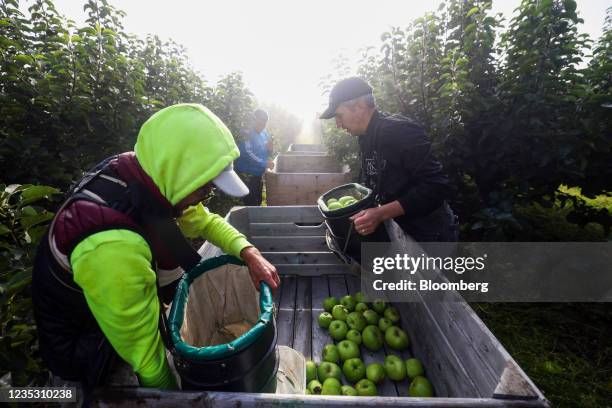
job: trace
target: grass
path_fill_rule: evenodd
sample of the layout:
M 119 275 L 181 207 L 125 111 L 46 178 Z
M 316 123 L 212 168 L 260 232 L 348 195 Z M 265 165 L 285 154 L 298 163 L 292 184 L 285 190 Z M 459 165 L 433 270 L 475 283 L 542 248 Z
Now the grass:
M 595 408 L 612 407 L 612 304 L 565 303 L 529 304 L 507 303 L 478 303 L 472 305 L 481 318 L 523 369 L 555 407 L 576 407 Z

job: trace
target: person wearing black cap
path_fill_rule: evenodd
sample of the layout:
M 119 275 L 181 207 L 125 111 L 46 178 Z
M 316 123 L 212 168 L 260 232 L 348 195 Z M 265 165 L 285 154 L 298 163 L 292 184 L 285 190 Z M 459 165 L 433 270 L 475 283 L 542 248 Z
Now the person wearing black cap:
M 343 80 L 336 84 L 330 93 L 328 106 L 319 119 L 328 119 L 335 118 L 336 126 L 359 138 L 361 162 L 360 181 L 375 192 L 379 206 L 361 211 L 351 217 L 356 231 L 362 235 L 368 235 L 374 232 L 380 223 L 388 219 L 394 219 L 406 233 L 419 242 L 456 241 L 458 237 L 457 218 L 446 201 L 452 197 L 454 190 L 450 185 L 440 163 L 433 154 L 431 144 L 420 126 L 406 118 L 398 115 L 390 115 L 377 111 L 371 86 L 361 78 L 354 77 Z

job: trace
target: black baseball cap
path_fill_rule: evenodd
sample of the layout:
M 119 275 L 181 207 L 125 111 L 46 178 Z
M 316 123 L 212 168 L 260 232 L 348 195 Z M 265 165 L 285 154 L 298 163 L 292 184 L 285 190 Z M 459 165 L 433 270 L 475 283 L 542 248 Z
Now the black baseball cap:
M 336 109 L 341 103 L 366 95 L 372 94 L 372 87 L 365 81 L 358 77 L 352 77 L 340 81 L 332 89 L 329 96 L 329 107 L 321 114 L 320 119 L 329 119 L 334 117 Z

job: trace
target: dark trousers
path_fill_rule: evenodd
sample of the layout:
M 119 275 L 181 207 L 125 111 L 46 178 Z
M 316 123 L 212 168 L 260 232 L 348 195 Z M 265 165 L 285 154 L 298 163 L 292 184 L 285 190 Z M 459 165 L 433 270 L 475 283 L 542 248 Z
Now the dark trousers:
M 240 178 L 242 179 L 247 186 L 249 190 L 249 194 L 242 199 L 245 206 L 260 206 L 262 201 L 263 175 L 259 176 L 250 174 L 243 173 L 239 173 Z

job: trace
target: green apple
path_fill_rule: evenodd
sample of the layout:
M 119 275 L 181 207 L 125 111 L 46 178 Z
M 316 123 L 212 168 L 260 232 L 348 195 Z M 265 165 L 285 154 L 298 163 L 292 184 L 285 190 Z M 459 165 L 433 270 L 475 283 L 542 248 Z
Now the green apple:
M 322 388 L 322 384 L 317 380 L 311 380 L 308 384 L 308 389 L 313 395 L 321 394 Z
M 358 396 L 356 389 L 349 385 L 342 385 L 341 390 L 342 395 L 347 396 Z
M 347 308 L 343 305 L 338 304 L 338 305 L 333 306 L 332 311 L 332 315 L 335 320 L 347 321 L 346 320 L 347 315 L 348 317 L 349 312 Z
M 354 342 L 350 340 L 343 340 L 338 343 L 337 347 L 338 353 L 339 351 L 339 356 L 342 361 L 345 361 L 352 358 L 360 357 L 360 352 L 359 345 Z
M 341 395 L 341 384 L 339 380 L 335 378 L 331 377 L 329 378 L 328 378 L 323 382 L 321 395 Z
M 367 304 L 363 302 L 360 302 L 356 304 L 355 309 L 356 312 L 362 313 L 368 309 L 368 308 Z
M 352 358 L 345 361 L 343 365 L 343 369 L 342 370 L 346 379 L 351 382 L 354 383 L 364 378 L 366 374 L 366 368 L 364 364 L 360 358 Z
M 323 312 L 319 315 L 318 320 L 319 326 L 323 328 L 328 328 L 333 319 L 332 315 L 328 312 Z
M 376 386 L 373 382 L 369 380 L 364 378 L 359 381 L 355 386 L 356 389 L 359 396 L 377 396 L 377 390 Z
M 337 346 L 333 344 L 328 344 L 323 347 L 322 355 L 323 361 L 338 363 L 340 360 L 340 354 Z
M 360 332 L 354 329 L 350 329 L 347 333 L 346 338 L 347 340 L 351 340 L 359 346 L 362 342 L 362 337 Z
M 351 295 L 346 295 L 340 299 L 340 304 L 344 305 L 347 309 L 350 312 L 354 311 L 356 303 L 357 303 Z
M 381 349 L 383 345 L 383 336 L 380 330 L 377 326 L 372 325 L 368 325 L 362 332 L 362 343 L 368 350 L 373 351 L 377 351 Z
M 323 303 L 323 306 L 324 310 L 331 313 L 333 307 L 339 303 L 336 297 L 331 296 L 331 297 L 326 298 Z
M 384 313 L 384 317 L 390 320 L 393 324 L 397 324 L 400 320 L 400 314 L 397 308 L 393 307 L 389 307 L 385 309 Z
M 349 200 L 344 203 L 344 207 L 347 207 L 354 204 L 358 202 L 358 200 L 352 199 L 354 200 Z
M 402 381 L 406 376 L 406 371 L 404 363 L 401 358 L 395 355 L 389 355 L 385 357 L 384 363 L 384 367 L 386 375 L 389 379 L 396 381 Z
M 388 319 L 384 317 L 382 317 L 378 322 L 378 326 L 381 331 L 384 332 L 390 327 L 394 324 Z
M 342 372 L 340 368 L 337 364 L 329 362 L 323 362 L 319 364 L 317 371 L 318 377 L 320 381 L 324 381 L 328 378 L 332 377 L 340 380 Z
M 307 383 L 308 383 L 313 380 L 317 380 L 317 368 L 315 363 L 311 360 L 310 360 L 306 362 L 306 369 Z
M 431 383 L 425 377 L 421 376 L 416 376 L 410 384 L 408 391 L 408 395 L 412 397 L 434 397 L 434 389 Z
M 424 371 L 423 367 L 421 363 L 418 359 L 414 358 L 412 358 L 405 361 L 406 369 L 408 378 L 413 379 L 418 376 L 424 376 Z
M 354 197 L 350 195 L 346 195 L 348 196 L 344 196 L 337 200 L 345 207 L 347 202 L 355 200 L 356 201 Z
M 334 202 L 338 202 L 338 200 L 334 198 L 329 198 L 331 199 L 328 199 L 326 203 L 328 206 L 332 203 Z
M 355 293 L 354 297 L 356 301 L 356 302 L 361 303 L 367 303 L 366 300 L 365 296 L 362 292 L 359 292 Z
M 312 393 L 307 387 L 305 390 L 305 395 L 312 395 Z
M 346 322 L 349 327 L 349 328 L 357 330 L 361 332 L 367 326 L 367 322 L 362 313 L 356 312 L 352 312 L 347 315 Z
M 392 348 L 396 350 L 400 351 L 404 350 L 408 348 L 410 343 L 409 339 L 407 335 L 403 330 L 396 326 L 390 326 L 385 332 L 385 340 L 388 345 Z
M 335 320 L 330 323 L 329 329 L 329 333 L 332 338 L 337 341 L 341 341 L 341 340 L 345 339 L 348 331 L 348 325 L 343 321 L 339 320 Z
M 365 311 L 364 310 L 363 315 L 366 320 L 368 325 L 377 325 L 380 318 L 380 317 L 376 311 L 369 309 Z
M 386 307 L 386 303 L 384 301 L 380 300 L 377 300 L 372 303 L 372 309 L 381 315 L 384 313 Z
M 334 202 L 328 205 L 328 207 L 329 210 L 336 210 L 344 207 L 343 206 L 341 203 L 337 202 Z
M 370 363 L 366 368 L 366 377 L 371 381 L 377 384 L 381 383 L 385 378 L 385 371 L 383 365 L 376 363 Z

